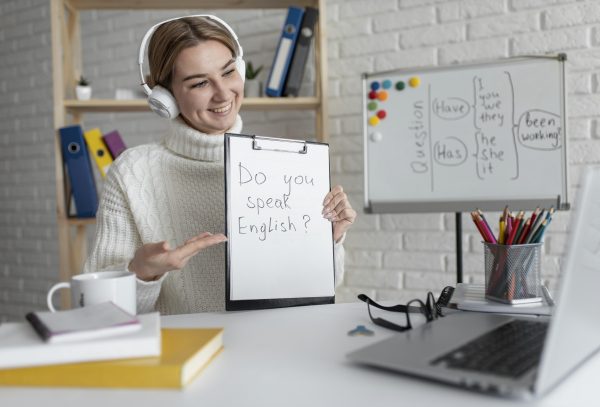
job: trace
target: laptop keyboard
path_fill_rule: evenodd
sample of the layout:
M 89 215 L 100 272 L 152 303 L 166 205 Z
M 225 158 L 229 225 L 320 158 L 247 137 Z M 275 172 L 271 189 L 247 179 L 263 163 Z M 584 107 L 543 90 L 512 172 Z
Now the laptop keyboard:
M 513 320 L 489 332 L 484 334 L 457 348 L 429 362 L 434 365 L 444 362 L 448 368 L 468 370 L 514 378 L 518 378 L 530 369 L 538 364 L 540 359 L 548 324 L 544 322 L 525 320 Z

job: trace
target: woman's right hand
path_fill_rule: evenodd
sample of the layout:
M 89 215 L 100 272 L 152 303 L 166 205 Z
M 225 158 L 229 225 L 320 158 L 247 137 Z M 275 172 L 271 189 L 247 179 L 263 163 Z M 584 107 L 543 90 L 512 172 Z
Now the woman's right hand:
M 167 242 L 151 243 L 143 245 L 137 250 L 133 259 L 129 264 L 128 269 L 136 274 L 138 278 L 144 281 L 151 281 L 159 279 L 162 275 L 169 271 L 182 269 L 192 257 L 202 250 L 209 247 L 227 240 L 226 236 L 222 234 L 212 234 L 207 231 L 188 240 L 182 245 L 172 250 Z

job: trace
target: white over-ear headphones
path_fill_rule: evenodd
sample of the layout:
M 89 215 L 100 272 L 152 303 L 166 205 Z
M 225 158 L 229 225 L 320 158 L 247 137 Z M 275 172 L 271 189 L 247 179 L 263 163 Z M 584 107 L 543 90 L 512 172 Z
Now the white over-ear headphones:
M 138 61 L 141 81 L 141 85 L 148 96 L 148 103 L 152 111 L 165 118 L 172 119 L 176 118 L 179 114 L 179 109 L 175 99 L 169 90 L 159 85 L 154 86 L 154 88 L 150 88 L 146 82 L 143 70 L 143 65 L 147 43 L 157 28 L 165 23 L 176 20 L 189 17 L 205 17 L 213 20 L 217 22 L 227 29 L 236 42 L 238 54 L 235 59 L 235 66 L 243 81 L 245 81 L 245 63 L 243 59 L 243 50 L 240 44 L 237 36 L 230 26 L 223 20 L 213 15 L 201 14 L 203 15 L 192 15 L 174 18 L 163 21 L 151 27 L 144 36 L 140 45 Z

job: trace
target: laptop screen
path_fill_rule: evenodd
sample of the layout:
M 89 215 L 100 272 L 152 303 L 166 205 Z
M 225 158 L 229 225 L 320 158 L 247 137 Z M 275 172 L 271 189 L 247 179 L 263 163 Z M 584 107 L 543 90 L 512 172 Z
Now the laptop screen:
M 600 167 L 590 167 L 584 173 L 575 207 L 568 221 L 569 245 L 564 265 L 561 269 L 561 275 L 555 310 L 550 325 L 536 381 L 536 392 L 544 393 L 600 348 L 600 307 L 596 300 L 600 287 Z

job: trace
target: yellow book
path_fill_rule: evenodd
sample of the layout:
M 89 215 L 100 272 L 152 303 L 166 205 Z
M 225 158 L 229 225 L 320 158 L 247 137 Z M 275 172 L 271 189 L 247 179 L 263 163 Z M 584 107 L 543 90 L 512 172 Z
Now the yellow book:
M 36 367 L 0 370 L 0 385 L 9 386 L 46 386 L 69 387 L 158 388 L 182 388 L 192 380 L 223 348 L 223 328 L 211 328 L 209 329 L 162 329 L 161 357 L 141 358 Z
M 106 145 L 102 138 L 102 134 L 99 128 L 94 128 L 84 132 L 84 136 L 89 150 L 95 161 L 103 178 L 105 177 L 108 170 L 113 161 L 111 154 L 110 154 Z

